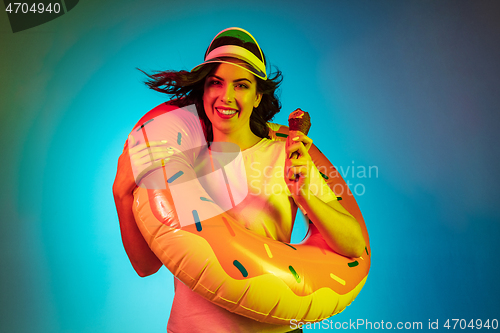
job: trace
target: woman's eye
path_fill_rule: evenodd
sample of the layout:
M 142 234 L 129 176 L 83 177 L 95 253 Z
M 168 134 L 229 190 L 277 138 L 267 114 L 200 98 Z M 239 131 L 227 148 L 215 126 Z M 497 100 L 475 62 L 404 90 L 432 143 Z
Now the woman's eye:
M 249 87 L 245 84 L 238 84 L 237 87 L 240 88 L 245 88 L 245 89 Z
M 217 80 L 213 80 L 209 82 L 209 85 L 220 85 L 221 83 L 221 82 Z

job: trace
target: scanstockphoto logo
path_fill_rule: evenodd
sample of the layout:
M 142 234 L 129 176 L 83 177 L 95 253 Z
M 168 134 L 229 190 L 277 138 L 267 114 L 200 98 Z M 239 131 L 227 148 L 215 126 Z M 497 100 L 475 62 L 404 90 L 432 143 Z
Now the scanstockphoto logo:
M 366 182 L 370 179 L 379 178 L 379 170 L 377 165 L 361 165 L 352 161 L 352 165 L 340 165 L 330 169 L 323 167 L 318 169 L 323 177 L 327 180 L 330 178 L 343 178 L 346 184 L 345 188 L 339 184 L 335 185 L 333 189 L 336 194 L 341 196 L 346 194 L 351 196 L 353 192 L 357 196 L 363 196 L 366 192 Z
M 78 4 L 79 0 L 44 1 L 23 1 L 17 2 L 4 0 L 5 10 L 7 14 L 13 33 L 19 32 L 25 30 L 44 24 L 61 16 L 73 9 Z

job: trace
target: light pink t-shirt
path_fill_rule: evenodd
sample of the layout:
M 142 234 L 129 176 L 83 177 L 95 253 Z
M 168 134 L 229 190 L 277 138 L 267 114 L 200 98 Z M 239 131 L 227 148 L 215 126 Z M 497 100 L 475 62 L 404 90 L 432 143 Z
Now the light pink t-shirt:
M 242 152 L 246 173 L 249 194 L 240 204 L 227 212 L 244 226 L 264 236 L 289 243 L 296 214 L 298 209 L 289 191 L 284 178 L 285 162 L 286 157 L 285 148 L 285 142 L 263 139 L 254 146 Z M 197 332 L 217 333 L 234 332 L 242 333 L 267 332 L 287 332 L 291 330 L 290 326 L 273 325 L 256 321 L 230 312 L 212 303 L 191 290 L 178 280 L 174 278 L 175 294 L 167 330 L 172 333 Z M 311 178 L 311 191 L 324 202 L 329 202 L 336 199 L 335 195 L 326 184 L 314 166 Z M 204 188 L 212 198 L 216 198 L 218 189 L 215 185 L 214 188 Z

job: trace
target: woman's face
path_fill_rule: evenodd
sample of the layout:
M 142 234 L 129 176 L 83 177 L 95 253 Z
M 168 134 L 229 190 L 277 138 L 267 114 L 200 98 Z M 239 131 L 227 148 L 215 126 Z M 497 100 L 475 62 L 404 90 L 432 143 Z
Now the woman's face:
M 203 100 L 205 111 L 212 124 L 214 135 L 214 139 L 223 139 L 225 135 L 235 134 L 239 131 L 250 131 L 250 117 L 254 107 L 258 106 L 261 100 L 262 94 L 257 93 L 257 82 L 255 76 L 249 72 L 237 66 L 225 63 L 221 63 L 214 72 L 207 76 L 205 80 Z

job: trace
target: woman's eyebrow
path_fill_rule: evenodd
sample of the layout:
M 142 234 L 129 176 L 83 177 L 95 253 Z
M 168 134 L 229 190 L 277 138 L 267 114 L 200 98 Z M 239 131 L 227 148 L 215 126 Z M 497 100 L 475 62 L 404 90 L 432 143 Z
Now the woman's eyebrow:
M 252 83 L 249 79 L 245 78 L 241 78 L 241 79 L 234 80 L 233 82 L 247 81 L 252 84 Z
M 216 75 L 209 75 L 208 78 L 215 78 L 219 80 L 224 81 L 224 79 Z
M 226 81 L 223 78 L 216 75 L 210 75 L 207 77 L 211 78 L 212 78 L 212 77 L 217 79 L 221 81 Z M 250 83 L 252 83 L 249 79 L 245 78 L 239 78 L 241 79 L 237 79 L 232 82 L 235 82 L 246 81 Z

